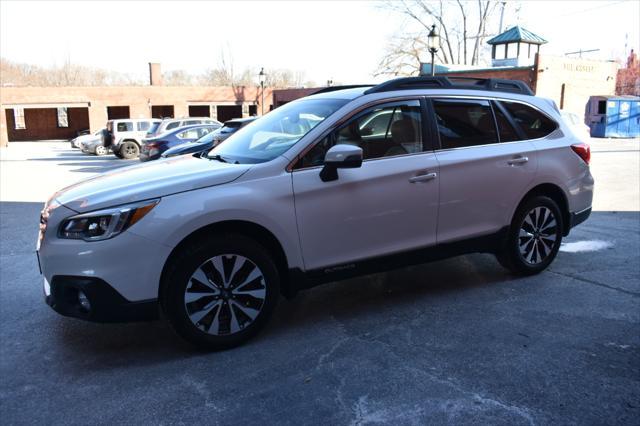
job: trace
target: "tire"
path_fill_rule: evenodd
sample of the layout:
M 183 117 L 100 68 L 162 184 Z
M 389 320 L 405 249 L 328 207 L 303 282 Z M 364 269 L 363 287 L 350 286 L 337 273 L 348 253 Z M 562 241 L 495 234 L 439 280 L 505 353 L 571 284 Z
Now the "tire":
M 135 142 L 127 141 L 121 144 L 120 147 L 119 152 L 122 157 L 120 158 L 129 159 L 133 159 L 139 157 L 139 147 Z
M 561 212 L 555 201 L 545 196 L 534 196 L 524 202 L 516 212 L 510 226 L 505 249 L 496 255 L 499 263 L 510 271 L 519 275 L 531 275 L 539 273 L 548 267 L 555 258 L 561 245 L 563 231 L 563 221 Z
M 116 157 L 120 159 L 122 159 L 124 158 L 120 152 L 120 147 L 115 147 L 113 152 Z
M 102 156 L 106 155 L 108 151 L 107 148 L 101 145 L 97 145 L 95 151 L 96 155 L 101 156 Z
M 197 347 L 206 350 L 221 350 L 238 346 L 252 337 L 264 327 L 277 304 L 279 296 L 280 278 L 274 262 L 265 249 L 255 241 L 245 236 L 233 234 L 224 234 L 196 241 L 175 255 L 170 261 L 163 277 L 160 301 L 163 312 L 178 335 Z

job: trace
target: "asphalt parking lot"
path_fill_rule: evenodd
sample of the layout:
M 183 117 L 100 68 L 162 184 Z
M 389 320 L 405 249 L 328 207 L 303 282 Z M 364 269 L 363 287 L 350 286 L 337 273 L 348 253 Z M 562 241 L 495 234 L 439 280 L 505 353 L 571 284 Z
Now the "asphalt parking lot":
M 131 324 L 94 324 L 59 316 L 43 303 L 41 281 L 34 252 L 41 203 L 55 190 L 82 178 L 131 163 L 111 157 L 85 156 L 63 144 L 14 144 L 0 153 L 0 414 L 3 424 L 396 424 L 530 424 L 639 424 L 640 399 L 640 141 L 593 141 L 592 165 L 596 183 L 595 211 L 589 220 L 573 230 L 551 268 L 538 276 L 523 278 L 511 277 L 490 255 L 471 255 L 318 287 L 290 301 L 282 300 L 268 328 L 241 348 L 217 353 L 198 353 L 185 344 L 161 321 Z

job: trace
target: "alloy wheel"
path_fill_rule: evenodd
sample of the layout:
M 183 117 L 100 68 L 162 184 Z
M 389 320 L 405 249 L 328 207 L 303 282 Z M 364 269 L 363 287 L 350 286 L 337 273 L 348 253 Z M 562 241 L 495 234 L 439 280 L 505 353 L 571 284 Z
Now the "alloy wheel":
M 224 254 L 210 258 L 199 266 L 192 275 L 185 290 L 184 301 L 187 314 L 192 323 L 201 330 L 212 335 L 230 335 L 245 329 L 254 322 L 264 306 L 266 297 L 266 285 L 264 276 L 260 268 L 248 258 L 235 254 Z
M 518 245 L 520 254 L 526 263 L 533 265 L 543 262 L 552 252 L 557 239 L 558 223 L 554 214 L 549 208 L 540 206 L 533 209 L 526 214 L 520 227 L 518 238 Z

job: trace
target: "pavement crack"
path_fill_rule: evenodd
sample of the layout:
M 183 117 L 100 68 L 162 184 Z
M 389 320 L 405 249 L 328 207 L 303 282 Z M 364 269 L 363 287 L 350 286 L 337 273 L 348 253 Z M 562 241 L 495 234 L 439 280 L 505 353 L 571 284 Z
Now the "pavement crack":
M 577 276 L 570 274 L 549 270 L 547 272 L 558 275 L 570 278 L 598 286 L 630 295 L 634 297 L 640 297 L 640 293 L 634 292 L 616 287 L 612 286 L 596 281 Z

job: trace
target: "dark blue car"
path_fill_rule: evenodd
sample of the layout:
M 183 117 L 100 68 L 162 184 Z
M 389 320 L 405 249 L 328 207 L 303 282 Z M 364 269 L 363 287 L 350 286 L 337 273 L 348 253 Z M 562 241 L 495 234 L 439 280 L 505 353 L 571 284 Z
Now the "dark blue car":
M 170 157 L 179 155 L 200 153 L 208 151 L 219 144 L 234 133 L 257 119 L 257 117 L 250 117 L 246 118 L 229 120 L 219 129 L 204 136 L 200 139 L 195 141 L 173 147 L 163 153 L 161 157 Z
M 212 132 L 221 126 L 217 124 L 210 124 L 206 125 L 195 125 L 178 128 L 149 139 L 144 138 L 139 157 L 141 162 L 153 160 L 160 158 L 162 153 L 171 148 L 179 145 L 194 141 Z

